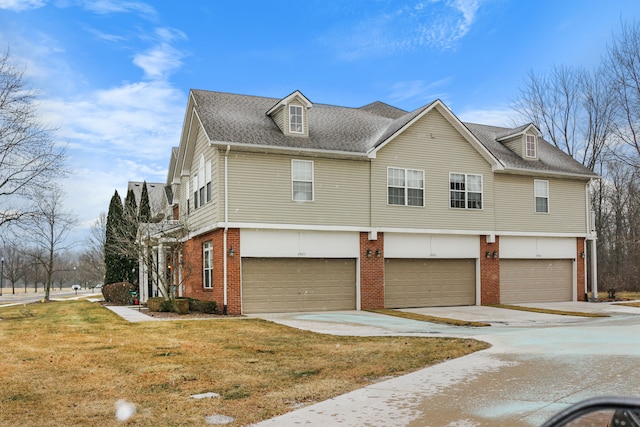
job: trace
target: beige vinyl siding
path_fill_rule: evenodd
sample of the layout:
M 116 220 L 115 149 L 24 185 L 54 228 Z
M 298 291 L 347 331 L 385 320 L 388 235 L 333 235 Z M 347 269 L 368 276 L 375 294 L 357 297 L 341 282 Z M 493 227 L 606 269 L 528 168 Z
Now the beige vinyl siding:
M 493 194 L 493 173 L 489 164 L 475 149 L 437 110 L 432 110 L 386 146 L 379 151 L 372 164 L 372 225 L 378 227 L 478 230 L 492 229 L 494 205 Z M 423 170 L 425 174 L 425 207 L 393 206 L 387 205 L 387 167 L 405 168 Z M 483 209 L 450 209 L 449 172 L 483 175 Z
M 275 112 L 273 113 L 272 118 L 276 124 L 280 129 L 283 132 L 285 132 L 285 114 L 284 112 L 285 108 L 280 108 Z
M 506 146 L 521 158 L 525 158 L 524 145 L 525 147 L 524 140 L 525 137 L 522 135 L 518 136 L 502 143 Z
M 185 207 L 183 215 L 186 214 L 186 199 L 188 196 L 190 205 L 189 210 L 189 227 L 195 230 L 209 225 L 218 221 L 220 209 L 219 197 L 220 193 L 219 180 L 215 178 L 218 176 L 218 149 L 209 146 L 209 141 L 204 131 L 198 127 L 194 129 L 196 133 L 195 144 L 193 151 L 193 157 L 191 158 L 190 173 L 188 177 L 183 177 L 181 188 L 181 204 Z M 192 177 L 198 172 L 199 163 L 201 154 L 204 155 L 205 164 L 211 161 L 211 201 L 199 206 L 196 210 L 194 207 L 193 194 L 195 190 L 191 182 Z M 189 188 L 190 194 L 186 195 L 186 182 L 188 179 L 190 183 Z
M 343 226 L 369 226 L 369 163 L 365 161 L 358 161 L 256 153 L 239 152 L 231 150 L 229 154 L 229 221 L 234 222 Z M 292 200 L 291 159 L 302 160 L 310 160 L 314 162 L 313 201 L 297 202 Z M 220 174 L 222 189 L 224 173 L 221 169 Z
M 586 233 L 586 203 L 585 182 L 576 180 L 502 174 L 496 174 L 494 179 L 496 204 L 501 207 L 496 212 L 496 232 L 535 232 L 558 233 Z M 534 179 L 548 180 L 549 186 L 549 213 L 535 213 Z

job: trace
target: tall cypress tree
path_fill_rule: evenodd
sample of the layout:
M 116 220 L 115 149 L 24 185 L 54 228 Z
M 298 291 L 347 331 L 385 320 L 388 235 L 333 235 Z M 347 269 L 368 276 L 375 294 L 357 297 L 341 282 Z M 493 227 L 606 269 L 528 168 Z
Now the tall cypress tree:
M 139 223 L 149 223 L 151 218 L 151 212 L 149 198 L 146 181 L 144 180 L 141 194 L 139 210 Z
M 111 199 L 108 212 L 106 225 L 105 248 L 104 246 L 105 258 L 105 278 L 104 283 L 107 284 L 123 281 L 125 277 L 124 267 L 122 261 L 122 251 L 120 250 L 121 242 L 121 231 L 123 227 L 123 207 L 121 198 L 116 190 Z
M 129 190 L 124 202 L 123 233 L 123 246 L 122 261 L 125 274 L 123 278 L 132 283 L 138 283 L 138 263 L 136 247 L 136 239 L 138 227 L 138 208 L 133 190 Z

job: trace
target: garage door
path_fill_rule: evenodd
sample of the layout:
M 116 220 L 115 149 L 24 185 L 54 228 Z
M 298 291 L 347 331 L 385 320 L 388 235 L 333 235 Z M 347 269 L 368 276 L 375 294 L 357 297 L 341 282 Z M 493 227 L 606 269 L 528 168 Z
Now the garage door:
M 243 313 L 289 312 L 306 311 L 351 310 L 356 309 L 356 259 L 242 258 L 242 301 Z
M 476 263 L 474 259 L 441 259 L 435 260 L 413 259 L 385 259 L 385 307 L 392 308 L 475 305 L 476 274 Z
M 500 303 L 549 302 L 571 301 L 573 297 L 572 287 L 573 267 L 573 260 L 563 259 L 545 260 L 539 259 L 527 260 L 502 259 L 500 265 Z

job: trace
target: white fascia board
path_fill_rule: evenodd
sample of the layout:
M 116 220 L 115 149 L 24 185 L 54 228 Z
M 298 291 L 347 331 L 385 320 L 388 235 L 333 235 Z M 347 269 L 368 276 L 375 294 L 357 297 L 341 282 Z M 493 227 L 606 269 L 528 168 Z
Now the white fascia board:
M 570 178 L 574 178 L 583 180 L 587 181 L 591 179 L 599 179 L 600 177 L 592 175 L 557 171 L 542 171 L 534 169 L 519 168 L 513 167 L 504 167 L 500 172 L 505 174 L 520 175 L 525 175 L 533 177 L 551 177 Z
M 498 236 L 523 237 L 545 237 L 568 238 L 586 238 L 588 233 L 564 233 L 542 232 L 536 232 L 502 231 L 496 230 L 495 234 Z
M 346 159 L 363 160 L 367 160 L 369 159 L 365 153 L 359 153 L 334 150 L 327 150 L 298 147 L 284 147 L 261 144 L 246 144 L 234 142 L 220 141 L 210 141 L 210 146 L 215 146 L 225 148 L 228 146 L 239 149 L 240 151 L 270 153 L 285 153 L 298 154 L 303 153 L 311 157 L 337 157 Z
M 305 105 L 307 109 L 312 107 L 312 103 L 298 90 L 297 90 L 292 93 L 279 101 L 271 108 L 265 114 L 269 116 L 276 111 L 281 107 L 286 105 L 293 99 L 297 97 L 301 99 Z
M 496 141 L 501 142 L 507 140 L 512 139 L 518 136 L 521 136 L 529 132 L 529 130 L 533 129 L 538 137 L 542 137 L 542 134 L 540 130 L 532 123 L 530 123 L 530 124 L 520 131 L 512 133 L 507 134 L 501 137 L 496 139 Z

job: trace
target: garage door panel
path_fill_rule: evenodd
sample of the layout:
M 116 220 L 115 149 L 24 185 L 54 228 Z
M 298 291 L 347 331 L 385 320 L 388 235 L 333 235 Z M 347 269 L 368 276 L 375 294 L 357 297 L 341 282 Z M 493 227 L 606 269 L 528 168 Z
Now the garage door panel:
M 244 313 L 279 312 L 338 310 L 350 310 L 356 308 L 356 259 L 264 258 L 242 258 L 242 304 Z
M 476 272 L 474 259 L 441 259 L 435 260 L 413 259 L 386 259 L 385 264 L 385 307 L 390 308 L 471 305 L 475 305 L 475 278 Z
M 502 259 L 500 265 L 500 302 L 505 304 L 514 303 L 537 302 L 554 302 L 571 301 L 573 297 L 573 262 L 569 259 Z

